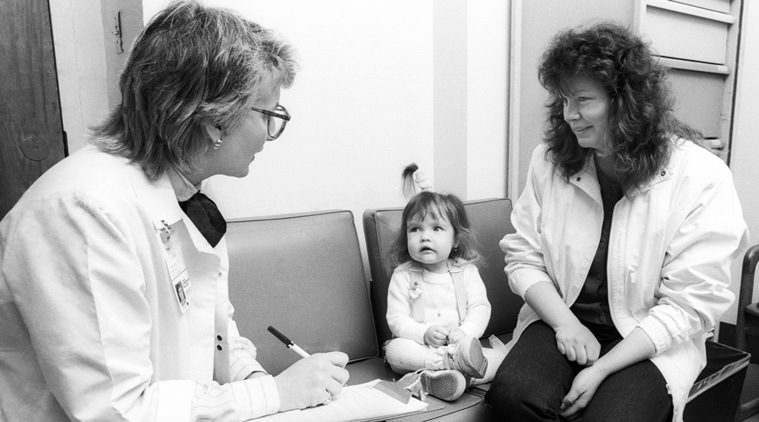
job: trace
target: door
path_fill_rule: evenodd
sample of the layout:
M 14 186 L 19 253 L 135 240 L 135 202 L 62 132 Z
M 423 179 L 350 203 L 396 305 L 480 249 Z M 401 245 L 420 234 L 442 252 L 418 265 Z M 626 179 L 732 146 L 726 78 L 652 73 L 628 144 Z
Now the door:
M 1 0 L 0 5 L 0 218 L 4 217 L 30 185 L 45 171 L 65 156 L 65 140 L 62 125 L 48 0 Z

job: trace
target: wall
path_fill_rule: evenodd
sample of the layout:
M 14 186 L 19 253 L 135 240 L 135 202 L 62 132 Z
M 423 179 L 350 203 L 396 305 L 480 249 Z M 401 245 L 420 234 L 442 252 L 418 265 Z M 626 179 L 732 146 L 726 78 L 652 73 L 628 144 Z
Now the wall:
M 340 208 L 351 209 L 358 220 L 366 208 L 403 205 L 404 201 L 400 193 L 400 172 L 407 163 L 417 162 L 434 181 L 437 189 L 454 192 L 466 199 L 505 196 L 506 152 L 506 68 L 508 53 L 508 10 L 506 2 L 491 0 L 471 3 L 464 0 L 414 1 L 291 0 L 282 2 L 213 0 L 205 4 L 234 8 L 252 20 L 281 32 L 298 50 L 302 69 L 293 88 L 282 92 L 281 102 L 294 116 L 282 138 L 268 144 L 252 165 L 250 175 L 245 179 L 212 178 L 207 186 L 228 218 Z M 161 8 L 164 2 L 145 0 L 142 5 L 146 20 Z
M 454 191 L 467 199 L 504 196 L 508 176 L 509 197 L 515 198 L 523 186 L 530 154 L 541 138 L 545 95 L 536 78 L 538 59 L 555 31 L 593 19 L 615 19 L 631 25 L 633 14 L 633 0 L 566 2 L 546 0 L 483 0 L 475 2 L 460 0 L 379 1 L 321 0 L 246 1 L 216 0 L 207 3 L 235 7 L 253 20 L 282 32 L 298 49 L 303 68 L 293 89 L 283 92 L 282 101 L 295 116 L 282 138 L 267 145 L 245 179 L 215 178 L 207 186 L 229 218 L 339 208 L 353 210 L 361 237 L 360 216 L 366 208 L 401 205 L 399 174 L 404 165 L 414 160 L 437 180 L 437 189 Z M 51 2 L 63 116 L 72 152 L 86 144 L 86 128 L 101 119 L 109 103 L 106 75 L 104 17 L 98 0 Z M 758 67 L 759 7 L 746 0 L 744 7 L 742 54 L 738 75 L 731 167 L 751 231 L 759 234 L 759 201 L 756 194 L 758 143 L 759 88 L 753 75 Z M 143 0 L 141 5 L 146 20 L 164 5 L 162 0 Z M 512 41 L 518 50 L 520 60 L 508 61 Z M 466 35 L 466 42 L 445 43 L 446 37 Z M 511 133 L 509 169 L 506 160 L 507 127 Z M 725 315 L 725 321 L 735 321 L 735 309 Z M 467 63 L 446 63 L 447 56 Z M 507 107 L 509 91 L 516 107 Z M 446 94 L 446 79 L 454 91 Z M 453 157 L 447 143 L 458 149 Z M 737 262 L 733 272 L 738 275 L 741 265 Z M 448 133 L 442 127 L 456 128 Z M 511 23 L 516 31 L 512 40 Z
M 51 20 L 53 30 L 63 126 L 67 134 L 69 151 L 72 152 L 87 144 L 88 127 L 104 117 L 108 109 L 105 50 L 101 12 L 101 2 L 97 0 L 60 0 L 50 2 Z
M 535 147 L 542 142 L 545 117 L 545 102 L 548 96 L 538 81 L 537 74 L 540 58 L 555 34 L 560 30 L 599 20 L 613 20 L 625 25 L 632 25 L 634 0 L 615 1 L 595 0 L 579 1 L 531 0 L 512 0 L 513 19 L 520 19 L 521 32 L 515 35 L 514 43 L 520 43 L 521 53 L 517 64 L 519 75 L 518 79 L 512 80 L 511 93 L 513 106 L 519 108 L 519 118 L 514 122 L 515 127 L 511 128 L 519 139 L 511 143 L 512 149 L 509 171 L 509 197 L 516 198 L 523 191 L 527 171 L 532 153 Z
M 68 150 L 73 152 L 87 145 L 91 126 L 100 122 L 119 101 L 118 78 L 131 42 L 142 27 L 142 9 L 140 0 L 57 0 L 50 2 L 50 6 L 63 125 L 68 137 Z M 114 19 L 116 12 L 121 12 L 121 37 L 124 52 L 119 52 L 116 48 L 114 30 Z
M 730 165 L 741 202 L 744 216 L 748 224 L 752 244 L 759 244 L 759 171 L 759 118 L 759 79 L 755 76 L 759 70 L 759 5 L 756 1 L 743 0 L 743 19 L 741 25 L 739 60 L 737 68 L 735 107 L 733 125 L 732 148 L 730 155 Z M 733 291 L 738 295 L 742 258 L 733 264 Z M 736 323 L 736 304 L 722 317 L 725 322 Z M 759 282 L 755 282 L 753 297 L 755 301 L 759 300 Z
M 514 43 L 520 43 L 519 61 L 511 65 L 517 67 L 510 91 L 512 106 L 518 108 L 515 123 L 511 129 L 513 142 L 510 142 L 509 197 L 516 198 L 523 188 L 531 154 L 542 138 L 546 94 L 537 79 L 537 67 L 542 53 L 555 33 L 561 29 L 576 26 L 589 21 L 611 19 L 626 25 L 632 25 L 635 1 L 631 0 L 609 2 L 602 0 L 592 0 L 580 2 L 564 2 L 549 0 L 512 0 L 512 16 L 520 21 L 512 21 L 512 26 L 517 32 L 514 37 Z M 739 63 L 737 69 L 736 93 L 730 166 L 754 243 L 759 239 L 759 196 L 757 191 L 759 148 L 759 122 L 756 118 L 759 114 L 759 82 L 755 76 L 759 65 L 759 5 L 751 1 L 744 1 Z M 739 290 L 742 257 L 733 264 L 731 290 L 737 294 Z M 721 319 L 725 322 L 734 323 L 736 314 L 735 304 Z M 755 300 L 759 299 L 759 282 L 754 291 Z
M 348 0 L 329 0 L 320 2 L 304 1 L 281 2 L 255 1 L 234 3 L 235 8 L 252 20 L 278 31 L 296 47 L 302 68 L 293 87 L 282 92 L 281 102 L 294 116 L 282 138 L 268 144 L 252 165 L 250 175 L 244 179 L 212 178 L 209 187 L 224 213 L 232 218 L 336 208 L 352 210 L 358 220 L 365 208 L 402 204 L 399 179 L 403 166 L 414 161 L 433 174 L 433 94 L 432 1 L 407 2 L 400 0 L 377 2 L 356 2 Z M 218 0 L 207 4 L 230 6 L 235 2 Z
M 263 25 L 278 31 L 297 48 L 302 69 L 293 88 L 282 92 L 281 101 L 294 116 L 282 138 L 268 144 L 252 166 L 250 175 L 243 179 L 213 177 L 205 187 L 228 219 L 339 208 L 353 211 L 362 242 L 361 214 L 368 208 L 404 205 L 400 190 L 400 172 L 406 164 L 416 161 L 433 181 L 437 175 L 436 190 L 454 192 L 466 200 L 506 196 L 506 134 L 508 39 L 508 4 L 499 0 L 471 2 L 464 0 L 385 1 L 307 0 L 267 1 L 206 0 L 205 4 L 232 8 Z M 87 144 L 89 127 L 101 121 L 118 101 L 118 73 L 127 55 L 114 53 L 113 14 L 121 10 L 125 51 L 136 33 L 135 13 L 145 22 L 168 2 L 163 0 L 64 0 L 51 3 L 64 127 L 69 136 L 69 150 L 73 152 Z
M 506 195 L 507 185 L 507 140 L 509 107 L 508 108 L 509 59 L 510 51 L 509 2 L 500 0 L 468 1 L 467 88 L 467 161 L 465 166 L 467 173 L 467 198 L 472 199 Z

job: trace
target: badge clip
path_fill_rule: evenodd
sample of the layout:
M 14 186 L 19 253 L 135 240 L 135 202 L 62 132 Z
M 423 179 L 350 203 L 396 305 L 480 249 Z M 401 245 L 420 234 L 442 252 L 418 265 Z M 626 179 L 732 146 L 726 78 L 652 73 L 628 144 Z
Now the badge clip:
M 167 224 L 165 220 L 161 220 L 161 224 L 162 223 L 164 227 L 160 229 L 161 233 L 160 235 L 163 242 L 164 243 L 168 243 L 171 238 L 171 237 L 175 232 L 173 228 L 168 224 Z

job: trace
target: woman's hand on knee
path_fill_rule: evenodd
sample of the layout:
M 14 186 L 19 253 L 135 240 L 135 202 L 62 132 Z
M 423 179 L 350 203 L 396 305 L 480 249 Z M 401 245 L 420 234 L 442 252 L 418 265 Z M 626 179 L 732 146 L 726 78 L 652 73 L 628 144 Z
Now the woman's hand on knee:
M 559 327 L 556 332 L 557 349 L 566 356 L 569 361 L 575 362 L 580 365 L 591 365 L 599 358 L 600 350 L 600 344 L 588 328 L 581 324 L 577 323 Z
M 571 389 L 563 399 L 561 406 L 561 415 L 564 417 L 570 417 L 574 415 L 579 411 L 585 408 L 593 397 L 598 388 L 607 376 L 601 371 L 591 366 L 580 371 L 573 381 Z

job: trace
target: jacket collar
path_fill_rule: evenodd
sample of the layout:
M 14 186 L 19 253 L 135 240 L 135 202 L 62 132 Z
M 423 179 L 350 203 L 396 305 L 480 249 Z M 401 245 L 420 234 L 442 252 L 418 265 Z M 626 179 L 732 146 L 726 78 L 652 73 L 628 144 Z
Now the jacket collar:
M 166 174 L 172 186 L 178 201 L 185 201 L 189 199 L 200 190 L 200 186 L 196 186 L 186 179 L 186 177 L 173 166 L 169 166 L 166 171 Z
M 581 170 L 570 177 L 569 182 L 585 192 L 598 203 L 602 205 L 602 201 L 595 162 L 591 156 L 587 159 L 585 167 Z M 670 178 L 673 168 L 672 160 L 670 159 L 658 173 L 649 181 L 644 185 L 637 189 L 633 189 L 624 196 L 634 197 L 646 192 L 656 185 Z
M 198 251 L 209 253 L 214 253 L 212 248 L 195 226 L 184 213 L 179 206 L 177 195 L 167 170 L 160 176 L 158 180 L 151 182 L 145 177 L 141 182 L 135 182 L 134 187 L 135 193 L 140 202 L 146 209 L 151 216 L 155 228 L 160 231 L 170 230 L 167 226 L 170 226 L 178 222 L 183 221 L 194 245 Z

